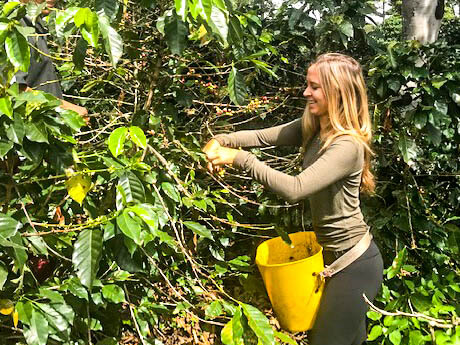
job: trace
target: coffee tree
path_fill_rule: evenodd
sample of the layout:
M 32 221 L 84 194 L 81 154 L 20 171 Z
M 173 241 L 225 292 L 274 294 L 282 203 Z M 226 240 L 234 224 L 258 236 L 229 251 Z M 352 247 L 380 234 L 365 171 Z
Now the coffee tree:
M 375 133 L 375 167 L 378 183 L 377 195 L 363 200 L 363 208 L 387 263 L 386 279 L 374 311 L 369 311 L 369 341 L 388 344 L 455 344 L 459 337 L 458 322 L 458 180 L 459 104 L 457 48 L 441 40 L 432 45 L 385 40 L 381 31 L 365 22 L 375 10 L 370 2 L 312 2 L 298 7 L 293 0 L 277 8 L 255 2 L 197 0 L 169 2 L 98 0 L 92 2 L 68 1 L 63 9 L 53 9 L 47 17 L 50 45 L 66 96 L 80 102 L 90 110 L 88 123 L 72 112 L 60 109 L 60 101 L 45 92 L 21 92 L 13 77 L 18 70 L 28 70 L 31 49 L 26 38 L 35 33 L 19 24 L 25 15 L 35 19 L 44 6 L 11 2 L 3 4 L 0 21 L 1 66 L 0 115 L 0 307 L 4 342 L 35 344 L 113 344 L 120 343 L 163 344 L 244 344 L 307 343 L 307 334 L 286 335 L 278 327 L 253 260 L 256 246 L 264 239 L 309 228 L 309 219 L 302 204 L 290 205 L 230 167 L 220 176 L 207 173 L 201 147 L 214 134 L 237 129 L 267 127 L 299 117 L 305 104 L 301 97 L 307 64 L 317 54 L 330 50 L 347 52 L 361 60 L 367 73 Z M 271 149 L 252 151 L 271 165 L 290 174 L 298 171 L 298 151 Z

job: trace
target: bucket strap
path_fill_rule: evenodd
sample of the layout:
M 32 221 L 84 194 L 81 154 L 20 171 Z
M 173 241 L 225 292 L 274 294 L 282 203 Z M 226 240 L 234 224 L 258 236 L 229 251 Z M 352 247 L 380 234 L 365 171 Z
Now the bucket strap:
M 359 242 L 344 254 L 333 262 L 331 265 L 325 267 L 323 271 L 319 273 L 321 277 L 325 278 L 327 277 L 331 277 L 345 268 L 352 263 L 364 253 L 369 247 L 372 239 L 372 235 L 368 229 L 365 235 L 361 238 Z

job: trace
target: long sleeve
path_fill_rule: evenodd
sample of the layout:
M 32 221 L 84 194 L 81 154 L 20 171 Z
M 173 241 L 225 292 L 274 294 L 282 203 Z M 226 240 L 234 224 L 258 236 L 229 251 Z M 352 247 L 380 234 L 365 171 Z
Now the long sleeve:
M 296 176 L 292 176 L 278 171 L 269 167 L 265 164 L 257 159 L 254 155 L 246 151 L 240 151 L 235 158 L 233 165 L 241 168 L 249 173 L 253 178 L 266 186 L 289 202 L 295 202 L 304 199 L 349 175 L 355 173 L 360 173 L 363 162 L 363 147 L 348 136 L 341 136 L 336 138 L 318 159 Z
M 298 119 L 291 122 L 281 125 L 269 128 L 258 130 L 248 130 L 240 131 L 229 134 L 219 134 L 214 137 L 222 146 L 235 147 L 253 147 L 276 146 L 301 146 L 302 140 L 301 119 Z

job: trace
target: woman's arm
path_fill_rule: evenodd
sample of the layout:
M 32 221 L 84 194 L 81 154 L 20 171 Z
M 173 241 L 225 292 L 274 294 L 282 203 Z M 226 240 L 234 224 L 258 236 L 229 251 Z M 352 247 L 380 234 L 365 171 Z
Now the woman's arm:
M 233 147 L 253 147 L 276 146 L 302 146 L 302 140 L 301 119 L 298 119 L 291 122 L 281 125 L 269 128 L 258 130 L 248 130 L 240 131 L 229 134 L 221 134 L 217 135 L 212 139 L 216 139 L 222 146 Z
M 245 151 L 239 151 L 234 158 L 233 165 L 241 168 L 248 172 L 254 179 L 263 184 L 276 193 L 288 201 L 293 203 L 306 198 L 311 195 L 323 189 L 329 185 L 353 173 L 359 173 L 363 164 L 363 148 L 351 138 L 346 136 L 341 136 L 336 139 L 316 161 L 302 172 L 296 176 L 292 176 L 278 171 L 269 167 L 265 164 L 257 159 L 253 154 Z

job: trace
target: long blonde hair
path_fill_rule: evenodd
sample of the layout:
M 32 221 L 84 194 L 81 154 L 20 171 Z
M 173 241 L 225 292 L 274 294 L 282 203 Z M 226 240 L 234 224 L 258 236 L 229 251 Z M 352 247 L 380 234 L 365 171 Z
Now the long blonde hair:
M 375 188 L 375 180 L 370 168 L 370 159 L 373 154 L 370 145 L 372 136 L 371 123 L 369 114 L 367 93 L 361 66 L 356 60 L 346 55 L 335 53 L 328 53 L 319 56 L 311 65 L 317 68 L 322 89 L 326 97 L 329 122 L 328 127 L 324 129 L 325 141 L 322 150 L 326 149 L 336 137 L 343 135 L 350 135 L 356 140 L 363 145 L 365 154 L 361 182 L 361 191 L 371 194 Z M 310 114 L 307 106 L 302 117 L 303 146 L 305 147 L 320 130 L 318 117 Z

